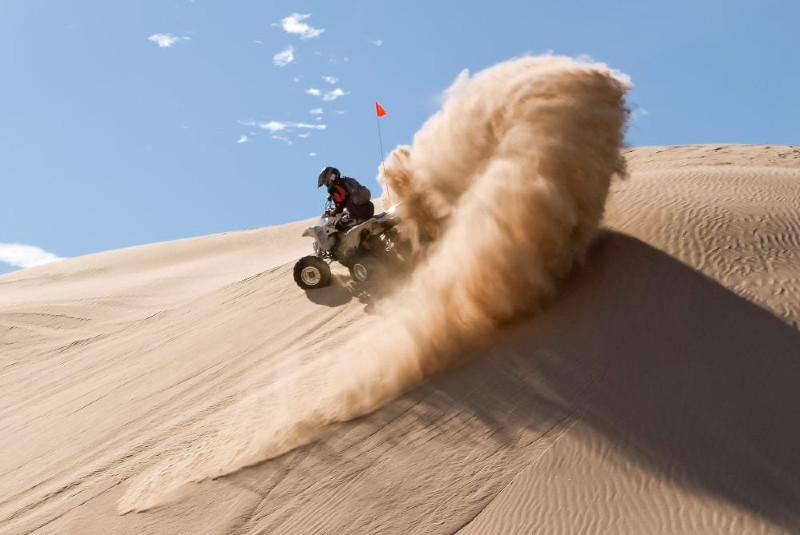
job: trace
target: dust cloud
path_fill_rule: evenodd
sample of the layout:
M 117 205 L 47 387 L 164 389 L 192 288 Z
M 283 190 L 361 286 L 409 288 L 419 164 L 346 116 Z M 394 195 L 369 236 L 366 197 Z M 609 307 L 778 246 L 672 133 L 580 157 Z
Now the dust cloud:
M 353 347 L 382 347 L 379 359 L 370 351 L 349 349 L 312 369 L 306 369 L 244 400 L 220 421 L 218 434 L 201 440 L 185 456 L 161 464 L 135 480 L 119 505 L 120 512 L 146 509 L 169 500 L 188 483 L 216 477 L 282 454 L 318 438 L 327 424 L 349 420 L 370 412 L 436 374 L 461 364 L 469 349 L 486 342 L 498 328 L 520 316 L 535 313 L 555 297 L 559 281 L 580 261 L 600 224 L 610 183 L 615 176 L 625 176 L 625 162 L 620 153 L 628 114 L 624 98 L 630 86 L 628 78 L 601 64 L 548 55 L 523 57 L 502 63 L 471 76 L 464 70 L 447 91 L 443 108 L 423 125 L 410 146 L 397 146 L 380 168 L 379 180 L 384 186 L 384 199 L 399 202 L 405 229 L 413 243 L 418 263 L 399 289 L 379 304 L 380 319 Z
M 388 157 L 381 178 L 394 203 L 401 200 L 404 223 L 423 259 L 407 285 L 384 307 L 391 319 L 386 328 L 396 331 L 403 353 L 416 356 L 421 377 L 456 364 L 461 351 L 483 341 L 499 327 L 521 314 L 536 312 L 553 298 L 559 281 L 581 260 L 601 221 L 612 177 L 625 175 L 625 162 L 620 152 L 628 113 L 623 99 L 630 85 L 628 79 L 600 64 L 588 64 L 561 56 L 526 57 L 500 64 L 471 77 L 464 71 L 447 92 L 448 98 L 442 110 L 416 133 L 412 147 L 400 146 Z

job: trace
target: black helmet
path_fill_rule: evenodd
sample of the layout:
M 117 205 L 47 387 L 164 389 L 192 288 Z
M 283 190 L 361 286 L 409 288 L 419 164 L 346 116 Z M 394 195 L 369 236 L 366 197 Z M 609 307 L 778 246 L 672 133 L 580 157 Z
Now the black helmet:
M 334 181 L 340 178 L 341 174 L 337 168 L 328 166 L 323 169 L 320 174 L 318 180 L 318 187 L 322 187 L 324 185 L 329 188 L 332 186 Z

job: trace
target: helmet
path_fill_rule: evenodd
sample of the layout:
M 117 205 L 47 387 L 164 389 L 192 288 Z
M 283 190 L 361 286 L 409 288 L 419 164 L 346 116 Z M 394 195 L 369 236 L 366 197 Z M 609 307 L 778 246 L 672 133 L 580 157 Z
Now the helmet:
M 340 178 L 340 173 L 337 168 L 328 166 L 322 169 L 318 179 L 318 187 L 322 187 L 324 185 L 329 188 L 332 186 L 334 181 Z

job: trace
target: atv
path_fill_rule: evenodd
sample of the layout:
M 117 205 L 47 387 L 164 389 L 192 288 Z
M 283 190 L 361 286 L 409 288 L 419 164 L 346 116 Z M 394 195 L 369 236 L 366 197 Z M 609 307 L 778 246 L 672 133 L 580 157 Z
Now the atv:
M 410 249 L 403 239 L 402 232 L 398 226 L 400 219 L 396 211 L 399 204 L 358 224 L 350 224 L 349 215 L 346 209 L 341 213 L 335 214 L 333 202 L 328 201 L 323 214 L 315 226 L 306 228 L 301 236 L 314 238 L 313 248 L 314 254 L 303 257 L 295 264 L 293 273 L 295 282 L 304 290 L 326 287 L 331 281 L 330 263 L 337 261 L 349 269 L 351 277 L 358 283 L 374 280 L 379 272 L 394 263 L 404 261 Z

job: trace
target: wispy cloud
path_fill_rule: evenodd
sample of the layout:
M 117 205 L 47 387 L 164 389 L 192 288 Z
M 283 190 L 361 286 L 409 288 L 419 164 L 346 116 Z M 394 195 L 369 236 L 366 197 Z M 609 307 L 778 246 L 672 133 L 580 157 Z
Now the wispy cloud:
M 299 129 L 302 130 L 324 130 L 328 127 L 323 124 L 313 124 L 298 122 L 288 122 L 270 121 L 268 122 L 260 122 L 255 125 L 271 132 L 286 131 L 290 131 Z
M 161 48 L 169 48 L 176 44 L 191 40 L 191 38 L 187 36 L 176 36 L 171 34 L 159 33 L 149 35 L 148 40 L 156 43 Z
M 322 97 L 324 101 L 333 101 L 349 93 L 344 91 L 340 88 L 337 88 L 332 91 L 325 93 Z
M 292 144 L 291 136 L 295 136 L 302 139 L 310 136 L 313 131 L 323 131 L 327 129 L 327 125 L 320 123 L 314 124 L 301 122 L 285 121 L 257 121 L 249 119 L 239 121 L 239 124 L 251 127 L 256 127 L 267 131 L 271 134 L 271 138 L 282 142 L 288 145 Z M 242 135 L 238 143 L 242 143 L 250 141 L 251 137 Z M 246 141 L 241 140 L 246 138 Z
M 308 156 L 312 157 L 316 157 L 318 153 L 312 152 L 308 154 L 310 155 Z
M 27 268 L 62 260 L 64 259 L 37 246 L 14 243 L 0 243 L 0 262 L 2 262 L 16 267 Z
M 311 16 L 311 14 L 303 14 L 295 13 L 281 20 L 280 26 L 288 33 L 291 34 L 299 35 L 301 39 L 309 39 L 318 37 L 326 30 L 313 28 L 307 23 L 303 22 Z
M 324 113 L 323 108 L 319 107 L 321 108 L 315 108 L 310 110 L 309 113 L 313 115 L 321 115 Z
M 336 88 L 330 91 L 323 91 L 317 88 L 309 88 L 304 91 L 308 94 L 314 96 L 321 97 L 323 101 L 334 101 L 342 96 L 349 94 L 349 91 L 345 91 L 340 88 Z
M 274 133 L 280 131 L 284 130 L 288 127 L 288 123 L 286 123 L 275 121 L 256 123 L 258 127 L 269 131 Z
M 382 46 L 383 42 L 381 39 L 379 39 L 372 41 L 373 44 L 377 47 L 378 47 Z
M 237 142 L 238 144 L 242 144 L 250 142 L 250 138 L 246 135 L 241 135 Z
M 275 66 L 280 67 L 284 67 L 288 65 L 294 61 L 294 49 L 290 44 L 286 49 L 278 53 L 273 56 L 273 62 Z
M 338 81 L 338 79 L 332 76 L 323 76 L 322 79 L 328 83 L 332 85 L 336 84 Z
M 271 138 L 279 141 L 287 145 L 291 145 L 294 143 L 290 139 L 284 136 L 278 135 L 272 135 Z

